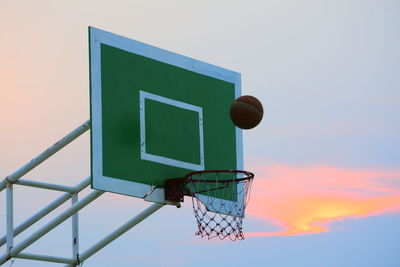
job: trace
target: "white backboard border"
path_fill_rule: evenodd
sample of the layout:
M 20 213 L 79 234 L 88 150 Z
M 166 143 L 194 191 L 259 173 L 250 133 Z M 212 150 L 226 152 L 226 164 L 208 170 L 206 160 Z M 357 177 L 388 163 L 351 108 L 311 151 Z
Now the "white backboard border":
M 102 134 L 102 130 L 101 71 L 101 44 L 103 44 L 165 63 L 194 72 L 205 75 L 231 83 L 235 84 L 235 99 L 241 95 L 241 77 L 239 73 L 181 55 L 146 44 L 93 27 L 89 27 L 90 57 L 91 112 L 91 130 L 92 160 L 91 164 L 92 174 L 92 186 L 94 189 L 117 193 L 142 198 L 146 196 L 145 200 L 158 203 L 175 204 L 165 201 L 164 196 L 164 190 L 161 188 L 154 188 L 153 186 L 114 178 L 103 175 Z M 236 127 L 236 134 L 237 170 L 243 170 L 243 157 L 242 130 Z M 153 194 L 147 195 L 147 194 L 153 190 Z M 203 170 L 204 168 L 204 158 L 203 161 Z M 204 150 L 202 154 L 204 157 Z

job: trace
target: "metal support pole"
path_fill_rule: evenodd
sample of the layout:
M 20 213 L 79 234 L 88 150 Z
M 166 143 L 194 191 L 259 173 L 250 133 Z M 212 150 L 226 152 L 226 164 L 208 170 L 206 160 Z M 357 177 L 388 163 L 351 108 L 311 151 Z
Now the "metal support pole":
M 78 212 L 77 212 L 72 215 L 72 258 L 78 260 L 79 260 L 79 227 Z M 71 197 L 72 205 L 73 205 L 78 202 L 78 194 L 76 193 L 74 194 L 72 194 L 72 199 Z
M 52 190 L 64 192 L 68 192 L 72 193 L 74 190 L 74 188 L 73 187 L 55 184 L 48 183 L 36 181 L 28 180 L 24 179 L 20 179 L 16 181 L 15 180 L 15 184 L 26 186 L 39 188 Z
M 76 261 L 75 260 L 75 259 L 66 258 L 62 257 L 58 257 L 52 256 L 42 255 L 27 253 L 20 253 L 14 257 L 19 258 L 32 260 L 43 261 L 59 263 L 71 264 Z
M 14 245 L 13 223 L 13 186 L 11 183 L 7 183 L 6 190 L 6 209 L 7 231 L 6 235 L 7 243 L 7 251 L 10 251 Z
M 69 193 L 65 193 L 59 197 L 54 201 L 31 217 L 19 225 L 14 229 L 14 237 L 16 236 L 35 223 L 47 215 L 61 205 L 71 198 L 71 194 Z M 74 187 L 73 186 L 75 192 L 77 193 L 81 191 L 90 184 L 90 177 L 88 177 L 85 179 L 80 183 Z M 6 242 L 6 236 L 0 238 L 0 247 L 4 245 Z
M 53 229 L 58 225 L 67 219 L 73 214 L 87 205 L 94 200 L 100 196 L 105 192 L 96 190 L 89 194 L 84 198 L 80 201 L 73 205 L 58 216 L 42 227 L 34 233 L 29 237 L 17 245 L 12 248 L 9 252 L 0 257 L 0 265 L 16 255 L 36 241 Z
M 133 227 L 145 219 L 165 205 L 166 204 L 154 203 L 138 215 L 133 218 L 123 225 L 111 233 L 96 244 L 84 252 L 80 256 L 80 262 L 84 261 L 104 247 L 132 228 Z M 74 264 L 66 265 L 69 266 L 76 266 L 80 263 L 77 260 Z
M 0 193 L 5 187 L 8 182 L 12 183 L 16 181 L 21 177 L 40 164 L 48 158 L 57 152 L 85 132 L 90 128 L 90 119 L 61 139 L 43 152 L 35 158 L 13 173 L 5 178 L 4 180 L 0 182 Z

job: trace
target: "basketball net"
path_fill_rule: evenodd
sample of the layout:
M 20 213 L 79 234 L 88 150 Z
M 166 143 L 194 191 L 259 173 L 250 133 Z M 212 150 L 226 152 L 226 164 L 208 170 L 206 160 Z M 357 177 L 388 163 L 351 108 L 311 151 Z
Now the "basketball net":
M 249 199 L 252 181 L 255 175 L 247 171 L 226 170 L 219 170 L 217 171 L 202 171 L 190 173 L 186 177 L 186 182 L 192 198 L 193 210 L 197 222 L 198 228 L 196 235 L 210 239 L 216 237 L 223 239 L 228 238 L 233 241 L 238 240 L 244 240 L 244 235 L 242 229 L 242 222 L 245 215 L 245 209 Z

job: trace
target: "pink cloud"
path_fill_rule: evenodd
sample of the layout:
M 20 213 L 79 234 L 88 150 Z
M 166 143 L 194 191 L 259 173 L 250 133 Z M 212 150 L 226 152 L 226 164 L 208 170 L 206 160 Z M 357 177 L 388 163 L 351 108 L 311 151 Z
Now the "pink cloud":
M 400 170 L 355 170 L 325 166 L 298 167 L 283 165 L 275 166 L 256 166 L 250 167 L 256 175 L 253 186 L 251 199 L 247 210 L 247 214 L 267 220 L 283 229 L 278 232 L 247 233 L 248 236 L 295 235 L 303 234 L 318 233 L 330 231 L 330 223 L 336 220 L 348 217 L 365 217 L 400 210 Z

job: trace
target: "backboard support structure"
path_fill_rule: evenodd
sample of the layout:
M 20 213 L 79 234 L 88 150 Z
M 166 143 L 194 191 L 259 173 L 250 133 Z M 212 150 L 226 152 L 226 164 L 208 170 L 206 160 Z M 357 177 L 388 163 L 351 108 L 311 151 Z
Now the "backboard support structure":
M 85 132 L 90 128 L 90 120 L 81 125 L 20 168 L 8 176 L 0 182 L 0 192 L 6 189 L 6 214 L 4 217 L 6 220 L 6 235 L 0 238 L 0 248 L 4 246 L 5 249 L 4 254 L 0 254 L 0 265 L 10 260 L 14 260 L 18 258 L 30 260 L 49 262 L 67 264 L 66 266 L 77 266 L 146 218 L 161 208 L 164 204 L 155 203 L 150 206 L 86 250 L 81 253 L 79 247 L 79 233 L 78 212 L 92 202 L 105 193 L 105 191 L 93 190 L 79 201 L 78 195 L 81 191 L 90 185 L 90 176 L 75 186 L 68 186 L 23 179 L 21 179 L 23 176 L 59 151 Z M 18 225 L 14 226 L 14 186 L 23 186 L 32 187 L 61 192 L 65 192 L 52 202 Z M 69 218 L 71 218 L 72 226 L 72 257 L 64 257 L 25 252 L 32 244 L 44 236 L 50 231 Z M 26 231 L 33 225 L 45 218 L 57 208 L 70 199 L 72 205 L 56 216 L 30 235 L 26 235 L 22 240 L 15 242 L 15 237 L 20 234 Z

